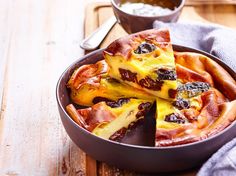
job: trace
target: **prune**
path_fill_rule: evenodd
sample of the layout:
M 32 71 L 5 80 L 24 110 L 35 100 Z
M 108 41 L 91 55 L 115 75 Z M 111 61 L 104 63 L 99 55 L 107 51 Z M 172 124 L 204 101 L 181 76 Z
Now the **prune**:
M 154 80 L 147 76 L 148 77 L 144 77 L 146 78 L 140 80 L 138 83 L 140 86 L 145 88 L 157 91 L 157 90 L 161 90 L 162 84 L 163 86 L 163 81 L 155 80 Z
M 107 98 L 98 96 L 99 97 L 95 97 L 92 102 L 93 102 L 93 104 L 99 103 L 99 102 L 103 101 L 108 102 L 113 101 Z
M 179 110 L 186 109 L 190 108 L 190 102 L 187 100 L 182 98 L 178 98 L 177 100 L 172 103 L 172 105 L 179 109 Z
M 136 82 L 137 78 L 137 73 L 134 73 L 129 70 L 124 69 L 120 68 L 119 67 L 119 72 L 121 76 L 121 79 L 125 81 Z
M 131 100 L 128 98 L 121 98 L 116 101 L 107 101 L 106 104 L 112 108 L 115 108 L 120 107 L 124 104 L 129 102 Z
M 114 141 L 121 142 L 124 136 L 128 133 L 134 129 L 138 126 L 142 125 L 144 121 L 143 119 L 139 119 L 138 121 L 130 123 L 128 127 L 126 127 L 128 128 L 124 127 L 117 131 L 111 136 L 110 137 L 109 139 Z
M 178 91 L 181 93 L 185 93 L 188 97 L 192 97 L 197 95 L 201 93 L 209 90 L 210 86 L 208 83 L 202 82 L 193 82 L 191 83 L 187 83 L 182 85 L 178 87 Z
M 147 103 L 141 103 L 138 107 L 139 110 L 136 115 L 137 118 L 144 116 L 145 116 L 145 115 L 149 110 L 150 109 L 152 104 L 149 102 L 145 102 Z
M 170 70 L 163 68 L 161 68 L 157 70 L 158 78 L 160 80 L 176 80 L 177 78 L 176 72 L 174 70 Z
M 150 109 L 152 104 L 149 102 L 145 102 L 147 103 L 141 103 L 138 107 L 139 110 L 149 110 Z
M 112 84 L 116 84 L 121 83 L 119 81 L 113 78 L 108 77 L 107 79 L 106 77 L 107 82 L 111 83 Z
M 168 92 L 169 97 L 171 98 L 175 98 L 177 94 L 177 90 L 173 89 L 169 89 Z
M 110 137 L 109 139 L 114 141 L 118 141 L 118 142 L 122 139 L 125 134 L 127 130 L 128 129 L 124 127 L 122 128 L 116 132 L 111 136 Z
M 136 50 L 133 52 L 136 54 L 142 54 L 149 53 L 155 50 L 156 48 L 156 46 L 152 44 L 148 43 L 144 43 L 140 44 Z
M 171 122 L 180 124 L 184 124 L 186 121 L 186 119 L 179 114 L 175 113 L 170 113 L 172 114 L 166 115 L 164 120 L 168 122 Z

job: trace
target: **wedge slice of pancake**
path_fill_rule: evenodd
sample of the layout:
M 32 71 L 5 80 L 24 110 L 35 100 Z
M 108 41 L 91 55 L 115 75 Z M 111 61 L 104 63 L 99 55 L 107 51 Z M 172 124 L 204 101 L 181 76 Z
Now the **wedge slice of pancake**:
M 69 80 L 67 85 L 71 91 L 70 96 L 73 102 L 80 105 L 85 106 L 90 106 L 100 101 L 105 100 L 111 100 L 115 101 L 121 98 L 130 98 L 130 97 L 150 100 L 154 100 L 153 96 L 143 91 L 122 83 L 115 79 L 108 76 L 107 73 L 107 63 L 103 60 L 93 64 L 85 65 L 75 70 L 73 74 Z
M 170 42 L 170 35 L 168 30 L 163 30 L 153 29 L 144 31 L 121 38 L 117 40 L 112 43 L 105 49 L 104 54 L 105 59 L 109 66 L 108 73 L 109 76 L 127 84 L 131 86 L 145 91 L 158 97 L 166 99 L 174 99 L 176 95 L 177 81 L 174 56 L 172 46 Z
M 152 106 L 152 102 L 146 100 L 136 99 L 119 99 L 118 101 L 102 102 L 96 104 L 88 108 L 84 109 L 80 109 L 76 110 L 74 106 L 71 104 L 66 107 L 66 109 L 69 114 L 73 119 L 76 122 L 81 126 L 96 135 L 102 138 L 107 139 L 115 140 L 117 141 L 123 137 L 128 129 L 133 125 L 139 120 L 144 118 L 144 117 Z

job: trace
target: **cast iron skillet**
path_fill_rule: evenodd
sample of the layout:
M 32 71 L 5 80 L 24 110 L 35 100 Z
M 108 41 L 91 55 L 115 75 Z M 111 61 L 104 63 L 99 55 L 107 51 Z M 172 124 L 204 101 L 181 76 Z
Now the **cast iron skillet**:
M 144 128 L 137 126 L 132 133 L 129 134 L 124 140 L 125 144 L 103 139 L 94 135 L 82 128 L 73 121 L 65 111 L 65 107 L 71 102 L 66 85 L 67 82 L 74 69 L 82 65 L 94 63 L 102 59 L 102 55 L 103 49 L 100 49 L 85 56 L 75 62 L 63 73 L 58 82 L 56 90 L 56 95 L 60 116 L 64 126 L 68 134 L 74 143 L 90 156 L 97 160 L 102 161 L 120 168 L 142 172 L 150 173 L 163 172 L 171 172 L 189 169 L 200 165 L 205 161 L 225 143 L 236 137 L 236 121 L 220 133 L 205 140 L 193 143 L 169 147 L 160 147 L 156 148 L 151 146 L 151 139 L 154 137 L 151 129 L 156 127 L 154 126 L 152 121 L 148 122 L 151 128 Z M 174 51 L 187 51 L 200 53 L 205 55 L 212 59 L 218 63 L 231 74 L 231 75 L 236 81 L 236 73 L 227 65 L 215 57 L 205 52 L 178 45 L 173 45 Z

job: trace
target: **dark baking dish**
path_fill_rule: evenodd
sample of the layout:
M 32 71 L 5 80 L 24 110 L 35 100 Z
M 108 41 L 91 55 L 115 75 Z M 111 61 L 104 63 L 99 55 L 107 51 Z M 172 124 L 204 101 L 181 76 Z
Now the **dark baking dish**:
M 150 173 L 163 172 L 171 172 L 189 169 L 195 167 L 199 166 L 223 145 L 227 142 L 236 137 L 236 122 L 234 122 L 224 130 L 213 136 L 201 141 L 177 146 L 167 147 L 150 147 L 150 140 L 144 140 L 134 137 L 136 134 L 131 134 L 123 141 L 130 144 L 120 143 L 103 139 L 94 135 L 82 128 L 73 121 L 65 111 L 65 107 L 71 102 L 66 85 L 70 76 L 73 72 L 75 68 L 80 67 L 81 65 L 94 63 L 102 59 L 102 55 L 103 49 L 100 49 L 82 57 L 74 63 L 63 73 L 58 82 L 56 90 L 56 95 L 60 116 L 63 124 L 68 134 L 74 143 L 90 156 L 97 160 L 102 161 L 120 168 L 142 172 Z M 236 73 L 228 66 L 223 62 L 211 55 L 202 51 L 178 45 L 173 45 L 174 50 L 177 51 L 194 52 L 204 54 L 218 63 L 236 80 Z M 140 133 L 147 132 L 147 135 L 143 136 L 143 138 L 147 138 L 150 131 L 141 127 L 137 127 L 133 133 Z M 153 122 L 147 122 L 151 125 Z

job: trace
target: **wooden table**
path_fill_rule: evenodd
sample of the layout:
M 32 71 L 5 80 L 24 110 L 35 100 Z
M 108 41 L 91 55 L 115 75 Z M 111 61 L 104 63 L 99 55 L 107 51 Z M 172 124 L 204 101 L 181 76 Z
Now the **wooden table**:
M 78 58 L 83 55 L 83 51 L 78 47 L 83 37 L 84 1 L 72 0 L 68 1 L 64 0 L 57 1 L 53 0 L 27 1 L 29 0 L 15 1 L 8 1 L 0 0 L 0 175 L 12 176 L 21 175 L 25 176 L 30 175 L 87 175 L 91 176 L 100 175 L 104 176 L 123 175 L 137 175 L 137 173 L 121 170 L 93 160 L 77 147 L 68 137 L 61 123 L 57 109 L 55 94 L 55 89 L 58 78 L 65 68 Z M 208 22 L 214 22 L 236 28 L 236 7 L 231 5 L 217 6 L 208 5 L 195 7 L 191 6 L 185 7 L 180 20 L 194 20 Z M 118 35 L 112 31 L 101 46 L 105 46 L 111 41 L 124 33 Z M 99 16 L 96 28 L 106 20 L 106 16 Z M 179 175 L 194 175 L 194 172 L 186 172 Z M 103 9 L 99 9 L 111 13 L 110 6 Z M 114 29 L 123 30 L 116 25 Z M 89 33 L 87 28 L 86 36 Z M 95 29 L 90 28 L 91 31 Z

